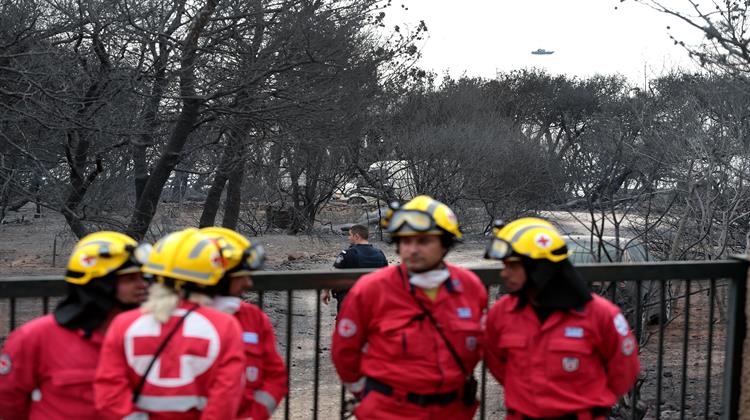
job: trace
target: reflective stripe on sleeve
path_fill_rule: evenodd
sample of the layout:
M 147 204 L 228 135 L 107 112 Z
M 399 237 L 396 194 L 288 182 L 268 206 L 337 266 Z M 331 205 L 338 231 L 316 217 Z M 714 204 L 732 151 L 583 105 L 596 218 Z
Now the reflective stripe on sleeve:
M 267 392 L 263 390 L 254 390 L 253 397 L 256 402 L 264 406 L 267 410 L 269 415 L 273 414 L 273 413 L 277 406 L 277 403 L 273 396 Z
M 366 378 L 363 376 L 355 382 L 347 383 L 342 384 L 346 387 L 346 389 L 353 393 L 358 393 L 364 390 L 365 382 Z
M 203 410 L 207 403 L 207 398 L 202 396 L 145 396 L 141 395 L 138 399 L 136 406 L 141 409 L 154 412 L 163 412 L 168 411 L 185 412 L 194 408 L 199 410 Z

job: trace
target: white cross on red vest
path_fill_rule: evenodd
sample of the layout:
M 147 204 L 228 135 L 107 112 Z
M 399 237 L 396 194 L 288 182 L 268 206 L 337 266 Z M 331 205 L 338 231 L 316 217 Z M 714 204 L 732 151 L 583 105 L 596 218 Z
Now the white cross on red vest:
M 191 355 L 201 357 L 207 357 L 210 341 L 207 339 L 194 337 L 187 337 L 183 335 L 183 331 L 184 325 L 180 325 L 180 331 L 176 332 L 174 338 L 180 337 L 178 340 L 171 339 L 159 356 L 160 365 L 159 378 L 181 378 L 180 356 L 185 355 Z M 162 326 L 161 333 L 158 337 L 141 336 L 133 338 L 133 352 L 135 356 L 149 356 L 154 354 L 166 337 L 166 336 L 174 327 L 181 317 L 172 317 L 167 323 Z
M 211 321 L 197 310 L 188 315 L 158 357 L 148 375 L 147 382 L 162 387 L 174 387 L 186 385 L 192 382 L 200 375 L 209 370 L 216 360 L 221 350 L 221 342 L 218 332 Z M 128 364 L 140 375 L 144 375 L 148 366 L 153 359 L 154 354 L 166 337 L 187 310 L 181 308 L 174 311 L 168 322 L 162 326 L 151 314 L 143 314 L 128 327 L 125 333 L 125 351 Z

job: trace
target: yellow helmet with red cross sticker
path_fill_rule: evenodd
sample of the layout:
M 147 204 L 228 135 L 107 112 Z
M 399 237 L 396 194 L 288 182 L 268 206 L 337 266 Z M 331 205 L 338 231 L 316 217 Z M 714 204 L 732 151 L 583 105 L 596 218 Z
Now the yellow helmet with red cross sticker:
M 147 261 L 143 267 L 143 272 L 157 277 L 161 277 L 198 284 L 204 286 L 215 286 L 223 276 L 226 270 L 227 262 L 223 256 L 221 248 L 216 239 L 202 233 L 198 229 L 191 228 L 174 232 L 157 241 Z
M 254 244 L 244 236 L 233 230 L 221 227 L 208 227 L 200 229 L 201 233 L 215 239 L 221 248 L 223 256 L 227 262 L 227 275 L 234 276 L 245 275 L 252 271 L 262 269 L 265 258 L 265 252 L 262 246 Z
M 428 234 L 440 235 L 446 234 L 459 240 L 463 238 L 455 213 L 446 205 L 426 195 L 422 195 L 414 198 L 402 206 L 391 210 L 384 220 L 386 231 L 394 237 Z
M 66 282 L 78 285 L 88 284 L 92 279 L 104 277 L 112 273 L 119 275 L 139 271 L 148 254 L 150 245 L 139 246 L 133 238 L 121 233 L 110 231 L 101 231 L 84 236 L 75 246 L 68 261 L 65 277 Z
M 494 227 L 493 236 L 486 249 L 485 258 L 502 260 L 508 258 L 524 256 L 536 260 L 544 259 L 555 263 L 565 260 L 569 254 L 565 241 L 554 226 L 547 221 L 539 218 L 528 217 L 516 220 L 506 225 Z

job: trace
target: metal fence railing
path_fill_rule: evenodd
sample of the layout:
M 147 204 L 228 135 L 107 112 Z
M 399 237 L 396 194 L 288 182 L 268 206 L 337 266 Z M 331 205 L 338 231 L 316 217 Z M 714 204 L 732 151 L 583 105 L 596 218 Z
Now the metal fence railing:
M 620 305 L 639 339 L 642 373 L 634 389 L 614 410 L 613 417 L 633 420 L 671 418 L 738 419 L 743 339 L 746 332 L 745 306 L 748 262 L 739 258 L 727 261 L 620 264 L 593 264 L 576 267 L 583 278 L 592 284 L 592 288 Z M 324 309 L 320 302 L 320 290 L 326 288 L 347 288 L 361 275 L 371 270 L 259 272 L 253 276 L 255 290 L 246 297 L 265 310 L 273 321 L 279 347 L 290 371 L 290 394 L 273 418 L 329 418 L 343 411 L 344 395 L 330 361 L 329 351 L 335 304 Z M 0 277 L 0 342 L 17 326 L 50 310 L 67 289 L 61 278 L 43 277 Z M 481 403 L 478 419 L 502 417 L 502 390 L 481 365 L 477 369 L 481 382 Z M 490 290 L 491 304 L 501 293 L 499 286 L 499 268 L 473 268 Z

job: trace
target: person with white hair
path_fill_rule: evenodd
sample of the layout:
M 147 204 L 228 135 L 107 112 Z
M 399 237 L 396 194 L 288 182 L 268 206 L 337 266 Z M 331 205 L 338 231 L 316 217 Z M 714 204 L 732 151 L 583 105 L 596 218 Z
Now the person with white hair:
M 153 279 L 148 298 L 141 308 L 123 313 L 114 319 L 104 340 L 94 386 L 96 406 L 102 418 L 168 418 L 172 419 L 235 418 L 242 395 L 245 362 L 240 325 L 234 317 L 210 307 L 217 292 L 217 285 L 226 272 L 226 260 L 217 241 L 195 229 L 186 229 L 168 235 L 157 242 L 142 270 Z

